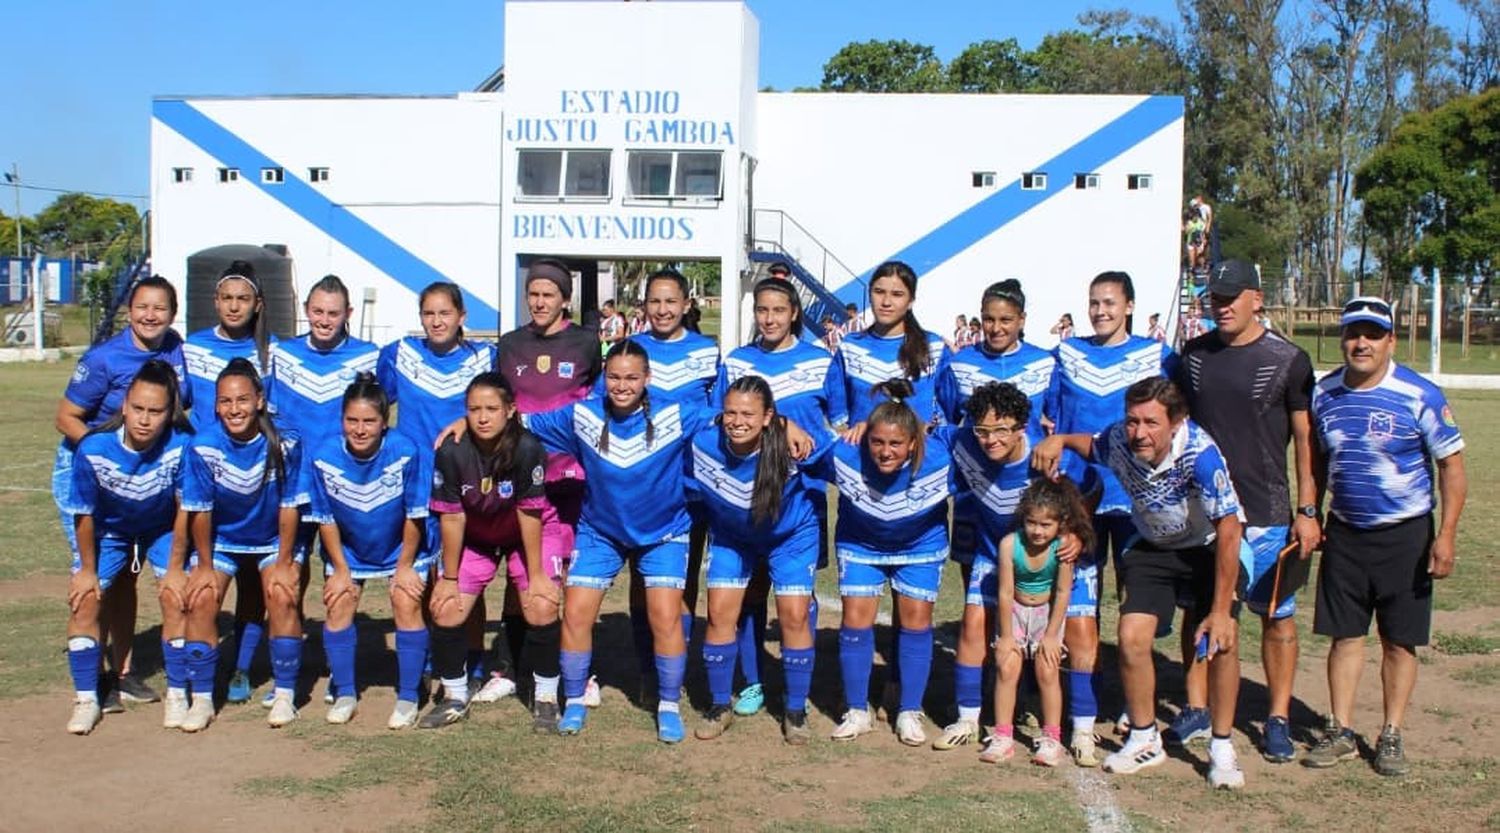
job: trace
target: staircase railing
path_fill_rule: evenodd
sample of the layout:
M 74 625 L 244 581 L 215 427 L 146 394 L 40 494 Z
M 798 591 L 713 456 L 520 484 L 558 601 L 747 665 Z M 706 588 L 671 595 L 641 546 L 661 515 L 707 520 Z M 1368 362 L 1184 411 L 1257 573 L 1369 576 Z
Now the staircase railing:
M 777 252 L 800 264 L 804 272 L 831 295 L 834 289 L 852 285 L 858 289 L 853 302 L 862 309 L 868 296 L 865 281 L 852 269 L 835 255 L 814 235 L 784 211 L 779 209 L 754 209 L 751 238 L 752 250 Z M 838 322 L 843 320 L 842 303 L 838 303 L 840 314 L 834 317 Z

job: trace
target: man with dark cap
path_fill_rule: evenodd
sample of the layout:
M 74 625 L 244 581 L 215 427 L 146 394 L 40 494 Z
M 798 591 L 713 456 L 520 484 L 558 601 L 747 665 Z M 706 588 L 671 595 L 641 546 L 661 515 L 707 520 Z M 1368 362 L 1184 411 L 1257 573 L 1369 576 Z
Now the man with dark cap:
M 1183 348 L 1179 385 L 1188 397 L 1190 418 L 1209 432 L 1225 455 L 1233 485 L 1246 515 L 1245 538 L 1254 554 L 1245 602 L 1262 620 L 1262 657 L 1269 695 L 1268 712 L 1262 735 L 1262 753 L 1268 761 L 1281 763 L 1296 757 L 1290 734 L 1289 714 L 1298 653 L 1294 597 L 1271 609 L 1278 554 L 1291 542 L 1297 546 L 1297 556 L 1306 560 L 1321 538 L 1312 463 L 1310 401 L 1314 380 L 1311 362 L 1303 350 L 1262 325 L 1263 294 L 1258 270 L 1245 260 L 1228 260 L 1212 268 L 1206 289 L 1216 328 L 1190 340 Z M 1197 652 L 1190 638 L 1198 623 L 1186 621 L 1182 630 L 1188 701 L 1165 735 L 1168 743 L 1183 743 L 1209 735 L 1207 664 L 1194 661 Z M 1286 452 L 1289 441 L 1294 451 L 1297 496 L 1294 515 L 1287 476 Z
M 1321 769 L 1358 756 L 1359 742 L 1351 726 L 1356 695 L 1364 663 L 1364 643 L 1373 615 L 1382 647 L 1383 728 L 1375 745 L 1374 770 L 1384 776 L 1403 776 L 1409 771 L 1400 729 L 1419 672 L 1415 647 L 1429 644 L 1433 582 L 1451 575 L 1456 559 L 1456 532 L 1467 489 L 1462 437 L 1442 391 L 1414 371 L 1395 362 L 1394 310 L 1381 298 L 1361 297 L 1347 303 L 1341 317 L 1341 345 L 1346 363 L 1317 383 L 1310 407 L 1317 433 L 1319 483 L 1331 494 L 1317 589 L 1314 632 L 1332 639 L 1327 666 L 1332 715 L 1326 735 L 1308 751 L 1304 764 Z M 1434 508 L 1442 510 L 1434 531 Z

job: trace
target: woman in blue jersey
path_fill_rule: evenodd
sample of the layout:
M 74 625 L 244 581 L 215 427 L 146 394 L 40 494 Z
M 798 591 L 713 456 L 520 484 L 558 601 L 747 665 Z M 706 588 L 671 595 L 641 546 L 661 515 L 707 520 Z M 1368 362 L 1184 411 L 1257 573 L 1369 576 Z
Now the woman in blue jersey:
M 377 370 L 379 351 L 374 344 L 349 335 L 348 323 L 352 310 L 347 288 L 339 277 L 329 274 L 317 281 L 309 291 L 303 306 L 310 330 L 304 335 L 279 342 L 272 351 L 272 375 L 266 384 L 270 409 L 282 425 L 295 434 L 304 447 L 319 447 L 327 438 L 340 436 L 342 395 L 358 374 Z M 298 527 L 295 543 L 301 570 L 298 597 L 299 616 L 308 581 L 307 558 L 316 536 L 317 524 L 305 522 Z M 268 707 L 274 700 L 274 691 L 262 701 Z M 330 688 L 327 696 L 338 696 L 337 688 Z
M 139 280 L 130 290 L 127 301 L 128 328 L 112 338 L 89 349 L 80 359 L 59 403 L 55 425 L 63 437 L 57 453 L 53 474 L 53 493 L 71 554 L 77 555 L 75 524 L 69 509 L 72 504 L 72 467 L 76 445 L 90 429 L 104 423 L 120 411 L 125 392 L 146 360 L 163 359 L 173 368 L 184 407 L 191 407 L 192 400 L 183 363 L 182 340 L 171 327 L 178 308 L 176 290 L 166 279 L 155 275 Z M 134 572 L 120 577 L 105 603 L 104 617 L 112 664 L 119 678 L 102 693 L 105 711 L 121 711 L 120 702 L 155 702 L 159 697 L 131 668 L 131 652 L 137 604 Z
M 181 503 L 187 519 L 194 557 L 186 563 L 176 547 L 170 572 L 189 570 L 182 584 L 187 613 L 185 657 L 193 693 L 191 705 L 179 728 L 190 733 L 205 729 L 215 716 L 212 692 L 218 655 L 216 619 L 231 580 L 242 574 L 259 573 L 270 630 L 270 652 L 274 681 L 268 723 L 275 728 L 297 719 L 294 697 L 301 662 L 302 626 L 299 608 L 300 553 L 294 551 L 300 504 L 306 501 L 297 488 L 302 444 L 290 430 L 283 432 L 269 414 L 261 379 L 249 359 L 232 359 L 219 376 L 214 407 L 219 420 L 197 435 L 187 453 Z
M 785 278 L 770 277 L 758 282 L 753 291 L 753 307 L 758 336 L 750 344 L 735 349 L 723 360 L 715 390 L 720 400 L 733 383 L 751 374 L 761 377 L 769 384 L 777 412 L 815 433 L 826 425 L 841 426 L 846 423 L 844 383 L 840 366 L 829 352 L 803 339 L 802 307 L 794 287 Z M 738 623 L 738 657 L 745 684 L 734 699 L 734 713 L 744 716 L 755 714 L 765 705 L 759 665 L 767 620 L 767 603 L 771 585 L 766 567 L 763 563 L 752 572 Z M 827 512 L 826 482 L 812 478 L 801 479 L 819 520 L 818 568 L 826 564 L 825 532 Z M 816 633 L 817 599 L 811 596 L 809 618 L 811 631 Z
M 720 352 L 716 341 L 685 328 L 684 318 L 689 306 L 689 283 L 680 272 L 669 267 L 651 273 L 645 284 L 647 318 L 651 327 L 647 333 L 629 337 L 643 349 L 651 365 L 649 388 L 652 404 L 657 408 L 679 402 L 692 407 L 708 407 L 710 391 L 718 376 Z M 680 621 L 684 642 L 690 642 L 696 604 L 700 568 L 707 537 L 707 525 L 698 514 L 696 498 L 689 494 L 689 512 L 693 519 L 689 535 L 689 555 Z M 638 662 L 644 679 L 648 678 L 655 665 L 652 636 L 641 577 L 632 572 L 630 611 Z M 603 395 L 606 381 L 601 377 L 595 391 Z
M 840 658 L 847 711 L 831 736 L 836 740 L 853 740 L 873 729 L 868 690 L 874 654 L 874 624 L 880 598 L 888 581 L 895 596 L 899 619 L 895 653 L 900 659 L 899 708 L 895 728 L 900 741 L 910 746 L 925 743 L 921 706 L 932 664 L 932 613 L 948 551 L 947 516 L 952 480 L 949 453 L 938 443 L 925 443 L 926 423 L 905 403 L 912 392 L 908 381 L 897 379 L 877 385 L 874 392 L 885 399 L 869 415 L 859 445 L 840 443 L 819 468 L 838 488 L 839 500 L 835 542 L 839 564 L 843 618 L 840 634 Z
M 445 428 L 464 419 L 464 391 L 471 380 L 494 366 L 495 346 L 465 338 L 466 312 L 462 289 L 452 282 L 433 282 L 419 293 L 419 313 L 423 336 L 406 336 L 380 349 L 376 374 L 391 403 L 399 406 L 394 430 L 418 448 L 425 478 L 431 479 L 434 442 Z M 469 624 L 470 672 L 477 677 L 484 676 L 483 651 L 484 601 L 481 597 Z M 514 691 L 514 683 L 498 675 L 482 685 L 474 698 L 482 702 L 492 702 Z M 430 516 L 426 522 L 424 550 L 437 553 L 439 533 L 436 519 Z
M 1103 272 L 1091 281 L 1089 293 L 1089 315 L 1095 334 L 1063 340 L 1054 351 L 1057 360 L 1047 412 L 1054 418 L 1056 434 L 1097 433 L 1117 422 L 1124 411 L 1124 392 L 1137 380 L 1173 374 L 1177 358 L 1168 345 L 1130 334 L 1135 295 L 1132 279 L 1124 272 Z M 1098 604 L 1101 574 L 1111 548 L 1118 554 L 1132 535 L 1129 499 L 1116 479 L 1105 467 L 1094 467 L 1104 489 L 1095 517 L 1095 550 L 1091 558 L 1082 558 L 1076 567 L 1065 634 L 1069 665 L 1067 676 L 1068 710 L 1072 725 L 1071 749 L 1076 762 L 1085 767 L 1098 765 L 1094 730 L 1097 706 L 1093 680 L 1098 650 Z M 1079 483 L 1087 463 L 1069 452 L 1063 471 Z
M 741 376 L 726 388 L 717 426 L 707 427 L 694 437 L 688 463 L 709 522 L 712 539 L 707 570 L 709 624 L 702 651 L 713 705 L 695 735 L 702 740 L 717 738 L 732 724 L 731 696 L 737 651 L 736 632 L 742 604 L 753 573 L 768 571 L 776 594 L 786 692 L 783 735 L 788 744 L 807 744 L 806 702 L 813 671 L 815 637 L 808 617 L 818 559 L 822 523 L 791 454 L 782 417 L 777 410 L 770 383 L 758 375 Z M 825 454 L 835 441 L 830 432 L 819 450 Z M 816 454 L 801 465 L 817 465 Z
M 223 270 L 214 290 L 214 307 L 218 321 L 216 325 L 190 334 L 182 348 L 192 399 L 197 405 L 190 414 L 194 428 L 200 430 L 216 419 L 214 408 L 218 375 L 232 358 L 249 358 L 264 378 L 270 371 L 270 350 L 277 340 L 269 331 L 261 292 L 252 263 L 236 259 Z M 236 661 L 226 694 L 227 703 L 244 703 L 251 697 L 249 669 L 264 632 L 263 590 L 258 583 L 258 576 L 247 576 L 236 584 Z
M 938 420 L 941 413 L 935 398 L 935 384 L 951 355 L 941 335 L 923 330 L 912 309 L 916 294 L 917 275 L 906 263 L 890 261 L 879 265 L 872 274 L 869 293 L 873 322 L 863 331 L 852 333 L 843 340 L 838 354 L 845 382 L 845 396 L 849 425 L 845 439 L 857 445 L 864 431 L 864 423 L 878 403 L 878 386 L 892 379 L 905 379 L 913 391 L 905 402 L 924 424 Z
M 514 391 L 505 375 L 488 371 L 471 380 L 466 395 L 465 431 L 461 437 L 446 441 L 437 449 L 431 504 L 441 530 L 442 569 L 431 598 L 434 673 L 442 683 L 446 696 L 418 723 L 419 728 L 439 728 L 466 717 L 470 697 L 465 681 L 464 634 L 461 628 L 491 582 L 503 571 L 508 580 L 507 595 L 514 594 L 526 623 L 523 643 L 512 652 L 515 660 L 529 665 L 533 675 L 533 730 L 542 733 L 556 732 L 559 715 L 558 697 L 561 584 L 571 538 L 547 533 L 548 527 L 558 525 L 557 511 L 545 495 L 547 455 L 538 440 L 523 428 Z
M 304 450 L 300 487 L 309 500 L 306 518 L 319 524 L 325 567 L 323 598 L 326 611 L 323 638 L 331 685 L 338 693 L 326 716 L 327 723 L 342 724 L 352 720 L 358 708 L 355 662 L 357 637 L 354 621 L 365 581 L 372 578 L 388 579 L 397 657 L 397 700 L 386 726 L 392 729 L 410 728 L 417 721 L 418 689 L 429 643 L 422 611 L 432 560 L 425 533 L 431 477 L 422 466 L 419 447 L 401 434 L 388 432 L 389 403 L 382 387 L 371 374 L 361 374 L 342 396 L 342 437 Z
M 72 467 L 71 515 L 76 525 L 78 548 L 74 558 L 68 596 L 70 614 L 67 625 L 68 660 L 75 690 L 74 705 L 66 730 L 75 734 L 89 734 L 102 717 L 98 693 L 102 635 L 102 602 L 117 579 L 139 572 L 142 560 L 149 562 L 160 586 L 165 575 L 177 525 L 177 499 L 184 446 L 192 436 L 181 408 L 176 374 L 168 363 L 155 358 L 144 363 L 128 388 L 120 411 L 82 437 Z M 166 726 L 185 711 L 178 649 L 183 629 L 182 600 L 162 585 L 162 640 L 168 683 Z

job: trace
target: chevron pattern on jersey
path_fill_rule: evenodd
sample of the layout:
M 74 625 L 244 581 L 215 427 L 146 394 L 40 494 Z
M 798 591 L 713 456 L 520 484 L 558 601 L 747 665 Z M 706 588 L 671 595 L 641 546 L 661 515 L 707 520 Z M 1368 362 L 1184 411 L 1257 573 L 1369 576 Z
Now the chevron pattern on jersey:
M 893 378 L 906 378 L 905 372 L 897 359 L 886 361 L 876 356 L 858 341 L 850 339 L 843 342 L 840 348 L 848 374 L 860 380 L 873 384 L 878 384 Z M 928 343 L 929 351 L 930 369 L 935 370 L 941 360 L 944 346 L 940 340 L 933 340 Z
M 752 469 L 750 482 L 741 481 L 728 471 L 724 465 L 710 454 L 694 445 L 693 450 L 694 478 L 725 502 L 735 507 L 749 511 L 752 507 L 754 492 L 754 473 Z
M 256 494 L 262 489 L 262 481 L 265 470 L 265 461 L 263 457 L 248 468 L 242 468 L 231 462 L 223 450 L 200 445 L 192 450 L 205 461 L 212 473 L 215 486 L 242 495 L 251 496 Z M 266 483 L 274 483 L 277 475 L 272 471 Z
M 1095 395 L 1104 396 L 1123 389 L 1137 381 L 1161 375 L 1161 346 L 1155 342 L 1125 353 L 1120 360 L 1108 367 L 1101 368 L 1093 365 L 1086 354 L 1067 342 L 1063 342 L 1058 349 L 1059 361 L 1064 372 L 1074 385 Z
M 651 385 L 662 390 L 674 391 L 695 383 L 700 383 L 705 379 L 712 379 L 716 375 L 719 355 L 717 346 L 711 345 L 695 349 L 682 358 L 674 362 L 666 362 L 653 357 L 650 362 Z
M 457 349 L 467 354 L 458 367 L 450 372 L 443 372 L 425 363 L 420 353 L 408 342 L 404 340 L 398 344 L 395 356 L 395 367 L 400 376 L 434 397 L 445 400 L 459 397 L 464 394 L 469 383 L 475 376 L 490 369 L 491 359 L 487 352 L 480 350 L 469 350 L 462 346 Z
M 215 381 L 229 361 L 216 355 L 202 346 L 190 342 L 183 345 L 184 362 L 188 375 L 196 378 Z
M 827 357 L 808 359 L 797 363 L 787 370 L 774 374 L 741 359 L 731 357 L 725 360 L 726 381 L 731 384 L 744 376 L 757 375 L 765 379 L 772 391 L 774 397 L 778 402 L 787 397 L 799 394 L 821 392 L 833 357 L 830 353 Z
M 683 436 L 680 408 L 674 404 L 653 412 L 654 439 L 651 445 L 647 446 L 644 424 L 640 433 L 633 436 L 619 436 L 612 427 L 609 443 L 609 453 L 599 457 L 620 468 L 630 468 L 652 457 L 655 453 Z M 584 407 L 576 405 L 573 409 L 575 434 L 579 439 L 581 445 L 597 454 L 597 445 L 604 423 L 601 417 Z
M 958 384 L 961 395 L 966 398 L 972 395 L 975 389 L 990 382 L 1009 382 L 1029 397 L 1045 392 L 1049 386 L 1055 363 L 1050 355 L 1029 363 L 1008 379 L 1000 379 L 990 374 L 988 367 L 955 360 L 950 362 L 950 367 Z
M 287 387 L 301 397 L 317 404 L 323 404 L 338 400 L 360 372 L 374 372 L 379 353 L 372 351 L 347 360 L 330 372 L 320 373 L 304 364 L 299 358 L 278 349 L 273 356 L 273 369 L 277 385 Z
M 108 491 L 121 499 L 139 502 L 148 500 L 174 487 L 181 462 L 181 446 L 164 451 L 157 465 L 146 471 L 132 472 L 125 470 L 115 461 L 103 455 L 86 455 L 94 470 L 99 484 Z
M 947 500 L 949 495 L 948 484 L 949 470 L 946 466 L 916 480 L 908 487 L 887 494 L 873 489 L 866 483 L 858 466 L 853 466 L 840 459 L 835 459 L 836 484 L 842 497 L 847 497 L 867 515 L 881 521 L 896 521 L 919 515 Z
M 1013 515 L 1027 484 L 1023 481 L 1019 487 L 1012 489 L 1004 488 L 987 474 L 988 460 L 975 457 L 970 450 L 961 444 L 955 444 L 953 455 L 954 462 L 972 492 L 993 514 L 1004 516 Z M 1023 464 L 1030 457 L 1029 441 L 1025 454 L 1022 458 Z
M 358 482 L 347 477 L 342 469 L 327 461 L 319 460 L 313 462 L 329 499 L 359 512 L 369 512 L 392 501 L 400 501 L 404 494 L 403 470 L 411 457 L 400 457 L 383 468 L 379 476 L 367 482 Z M 318 518 L 318 522 L 327 523 L 332 522 L 333 518 Z

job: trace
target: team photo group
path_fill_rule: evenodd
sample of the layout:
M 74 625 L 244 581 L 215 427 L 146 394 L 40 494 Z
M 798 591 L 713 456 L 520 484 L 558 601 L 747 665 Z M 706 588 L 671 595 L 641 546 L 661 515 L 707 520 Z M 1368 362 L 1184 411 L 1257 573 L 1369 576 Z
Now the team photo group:
M 1376 772 L 1397 777 L 1410 770 L 1400 731 L 1430 630 L 1434 582 L 1452 572 L 1466 486 L 1460 430 L 1439 388 L 1395 361 L 1395 310 L 1379 297 L 1354 298 L 1340 315 L 1341 366 L 1319 377 L 1306 353 L 1267 324 L 1257 269 L 1234 259 L 1212 266 L 1207 285 L 1212 328 L 1175 351 L 1161 339 L 1134 335 L 1135 287 L 1124 271 L 1096 275 L 1082 298 L 1091 335 L 1062 334 L 1052 350 L 1029 343 L 1023 282 L 1002 279 L 975 298 L 979 335 L 956 350 L 915 317 L 918 277 L 904 262 L 885 262 L 870 275 L 867 311 L 830 349 L 780 264 L 753 286 L 754 338 L 739 347 L 700 334 L 688 280 L 664 267 L 643 284 L 644 332 L 574 323 L 570 267 L 546 258 L 526 268 L 524 325 L 492 342 L 466 337 L 463 291 L 438 282 L 419 293 L 420 333 L 382 346 L 351 336 L 349 290 L 330 274 L 305 294 L 306 334 L 280 340 L 270 335 L 253 266 L 234 262 L 213 288 L 217 325 L 179 338 L 173 283 L 150 276 L 129 290 L 127 329 L 83 355 L 58 405 L 53 491 L 73 556 L 66 644 L 75 695 L 66 731 L 87 736 L 124 703 L 161 702 L 164 728 L 200 733 L 225 709 L 256 701 L 276 728 L 309 709 L 304 664 L 327 668 L 324 719 L 342 725 L 360 714 L 362 678 L 393 676 L 358 654 L 355 622 L 366 588 L 384 587 L 393 621 L 396 694 L 388 728 L 438 729 L 467 718 L 472 703 L 524 697 L 536 733 L 579 735 L 602 700 L 592 652 L 605 597 L 618 578 L 629 584 L 629 624 L 646 704 L 662 743 L 717 739 L 743 719 L 769 710 L 788 745 L 814 742 L 808 715 L 816 663 L 835 663 L 842 688 L 829 739 L 849 743 L 874 730 L 880 703 L 899 742 L 939 750 L 977 748 L 980 761 L 1088 766 L 1123 775 L 1165 763 L 1169 746 L 1207 740 L 1207 782 L 1216 789 L 1245 785 L 1231 734 L 1238 725 L 1267 761 L 1328 768 L 1368 752 Z M 945 571 L 959 571 L 963 603 L 952 667 L 953 702 L 931 727 L 924 702 L 934 664 L 934 611 Z M 1328 725 L 1292 726 L 1298 603 L 1315 605 L 1312 631 L 1330 639 L 1326 691 L 1298 691 Z M 160 602 L 163 694 L 134 668 L 138 574 L 149 565 Z M 1241 615 L 1259 617 L 1268 709 L 1239 716 Z M 1159 727 L 1153 642 L 1172 633 L 1180 646 L 1187 692 Z M 1380 650 L 1383 722 L 1356 735 L 1356 699 L 1372 618 Z M 321 570 L 322 639 L 305 644 L 310 571 Z M 691 657 L 707 680 L 707 711 L 688 716 L 683 691 Z M 1118 604 L 1117 651 L 1102 663 L 1100 606 Z M 837 623 L 837 652 L 814 650 L 819 620 Z M 1036 697 L 1037 723 L 1017 734 L 1017 704 Z M 1098 692 L 1107 674 L 1124 695 L 1102 715 Z M 836 600 L 814 593 L 823 568 L 837 571 Z M 250 671 L 268 653 L 271 683 L 258 695 Z M 885 690 L 871 693 L 877 650 L 885 657 Z M 1096 735 L 1099 718 L 1116 723 L 1118 744 Z M 890 644 L 875 629 L 888 595 Z M 498 621 L 503 638 L 486 650 L 486 627 Z M 764 647 L 774 613 L 777 651 Z

